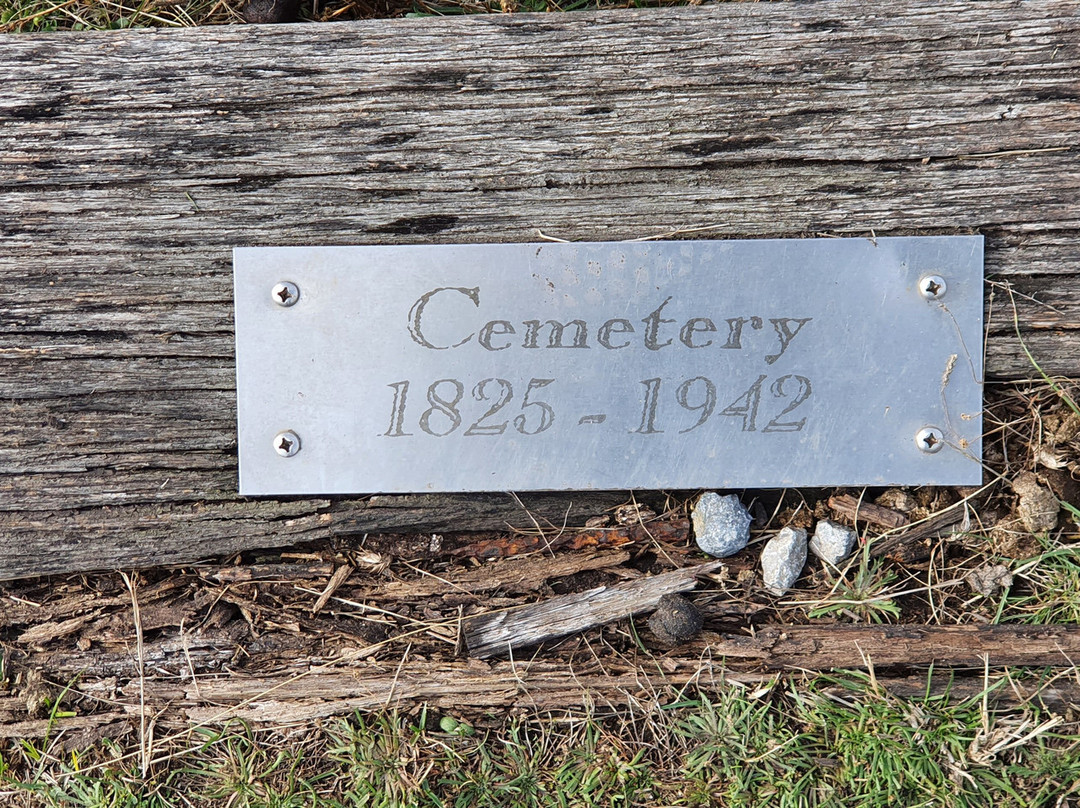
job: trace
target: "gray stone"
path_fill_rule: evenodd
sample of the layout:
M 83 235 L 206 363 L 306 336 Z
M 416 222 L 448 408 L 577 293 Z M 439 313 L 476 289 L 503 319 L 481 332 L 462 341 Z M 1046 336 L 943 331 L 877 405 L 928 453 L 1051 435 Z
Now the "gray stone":
M 964 577 L 972 591 L 985 597 L 990 597 L 997 594 L 1000 590 L 1010 588 L 1013 583 L 1013 577 L 1006 566 L 1002 565 L 986 566 L 968 572 Z
M 785 527 L 766 544 L 761 554 L 761 561 L 763 578 L 766 588 L 776 595 L 782 595 L 790 589 L 801 573 L 807 558 L 807 532 L 802 528 Z
M 720 496 L 711 491 L 702 495 L 692 511 L 692 522 L 696 541 L 700 549 L 706 553 L 715 557 L 726 557 L 734 554 L 745 548 L 749 540 L 749 526 L 753 518 L 735 495 Z
M 827 563 L 836 566 L 850 555 L 855 544 L 857 535 L 853 529 L 836 523 L 830 520 L 821 520 L 816 525 L 814 535 L 809 542 L 809 551 Z
M 1034 534 L 1046 533 L 1054 529 L 1057 524 L 1060 507 L 1057 497 L 1046 487 L 1041 484 L 1037 476 L 1030 472 L 1023 472 L 1012 482 L 1012 488 L 1019 496 L 1017 512 L 1027 530 Z

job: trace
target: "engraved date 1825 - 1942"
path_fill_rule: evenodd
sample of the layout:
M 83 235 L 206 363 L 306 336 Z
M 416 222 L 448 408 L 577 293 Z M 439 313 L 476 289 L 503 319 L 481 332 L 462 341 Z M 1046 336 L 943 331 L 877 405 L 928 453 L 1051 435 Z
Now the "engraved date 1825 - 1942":
M 640 347 L 656 352 L 673 345 L 690 349 L 741 350 L 746 346 L 745 326 L 752 332 L 765 329 L 766 318 L 756 316 L 727 318 L 724 342 L 714 338 L 720 330 L 710 317 L 693 317 L 674 327 L 676 320 L 662 316 L 672 297 L 666 298 L 636 326 L 626 318 L 611 318 L 594 329 L 584 320 L 555 321 L 523 320 L 523 333 L 509 320 L 495 319 L 473 328 L 461 327 L 459 337 L 439 345 L 426 335 L 431 318 L 441 319 L 439 300 L 465 300 L 480 309 L 480 287 L 442 287 L 426 292 L 412 304 L 406 325 L 412 342 L 426 350 L 440 351 L 461 348 L 471 342 L 488 352 L 506 350 L 515 336 L 523 349 L 587 349 L 594 345 L 612 351 L 632 346 L 632 335 L 640 334 Z M 667 429 L 684 435 L 702 426 L 715 414 L 737 418 L 743 432 L 799 432 L 806 425 L 806 417 L 797 418 L 792 413 L 812 395 L 810 379 L 791 373 L 772 378 L 762 373 L 746 388 L 746 382 L 719 387 L 716 381 L 701 375 L 671 383 L 659 377 L 641 380 L 641 413 L 638 425 L 623 425 L 631 433 L 644 435 L 661 434 Z M 554 407 L 545 400 L 543 389 L 557 383 L 555 378 L 534 378 L 516 383 L 521 396 L 515 400 L 515 381 L 492 377 L 468 385 L 456 377 L 435 380 L 426 387 L 426 407 L 417 415 L 409 401 L 411 380 L 400 380 L 387 385 L 393 391 L 389 427 L 382 435 L 395 438 L 413 436 L 413 428 L 436 438 L 459 432 L 468 437 L 501 435 L 512 429 L 522 435 L 538 435 L 551 429 L 557 419 Z M 774 334 L 771 350 L 762 353 L 767 366 L 777 361 L 811 318 L 768 318 Z M 579 416 L 577 426 L 606 423 L 607 413 L 592 413 Z M 463 403 L 468 397 L 478 402 L 476 408 Z M 769 392 L 762 414 L 763 389 Z M 731 401 L 718 410 L 721 400 Z M 759 423 L 770 415 L 774 416 L 759 427 Z
M 717 412 L 718 394 L 716 383 L 702 375 L 682 381 L 674 391 L 674 402 L 697 420 L 676 430 L 683 435 L 703 425 L 715 413 L 740 419 L 741 431 L 758 431 L 763 387 L 784 408 L 760 428 L 761 432 L 799 432 L 806 425 L 806 418 L 789 417 L 812 393 L 811 381 L 802 375 L 789 374 L 778 377 L 768 384 L 768 375 L 762 374 L 743 392 Z M 502 378 L 485 378 L 472 386 L 471 397 L 480 403 L 477 412 L 487 403 L 487 409 L 464 428 L 463 436 L 503 435 L 511 426 L 510 412 L 517 411 L 512 420 L 513 429 L 523 435 L 538 435 L 550 429 L 556 421 L 555 408 L 535 394 L 557 381 L 549 378 L 532 378 L 528 382 L 519 407 L 506 410 L 515 398 L 513 382 Z M 435 437 L 445 437 L 459 430 L 467 419 L 462 409 L 466 386 L 461 380 L 444 377 L 429 384 L 426 391 L 427 407 L 420 414 L 416 424 L 422 432 Z M 639 425 L 628 432 L 646 435 L 663 433 L 665 413 L 661 403 L 664 380 L 658 377 L 640 381 L 644 388 Z M 407 431 L 406 416 L 409 401 L 410 381 L 403 380 L 388 384 L 393 393 L 389 429 L 381 435 L 389 437 L 409 437 L 416 433 Z M 601 424 L 608 420 L 605 413 L 580 415 L 576 425 Z

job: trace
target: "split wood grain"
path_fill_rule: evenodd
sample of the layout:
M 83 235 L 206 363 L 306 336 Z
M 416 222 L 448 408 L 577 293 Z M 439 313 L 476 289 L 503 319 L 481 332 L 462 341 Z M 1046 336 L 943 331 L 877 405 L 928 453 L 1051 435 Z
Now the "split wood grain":
M 698 8 L 258 27 L 8 36 L 0 55 L 0 377 L 0 579 L 64 571 L 187 562 L 211 555 L 371 531 L 530 527 L 528 518 L 509 498 L 247 501 L 237 498 L 230 249 L 245 245 L 530 241 L 544 234 L 574 240 L 616 240 L 674 233 L 701 238 L 980 233 L 986 235 L 988 372 L 992 378 L 1037 378 L 1013 328 L 1015 310 L 1023 339 L 1045 371 L 1080 377 L 1080 159 L 1080 5 L 1075 0 L 958 2 L 840 0 L 797 4 L 730 4 Z M 576 526 L 620 497 L 551 496 L 537 513 L 554 525 Z
M 756 637 L 719 637 L 671 651 L 642 668 L 615 657 L 601 662 L 588 653 L 573 659 L 433 661 L 428 660 L 330 661 L 312 666 L 313 659 L 263 676 L 201 675 L 196 686 L 185 675 L 151 678 L 142 683 L 151 709 L 161 709 L 161 722 L 167 726 L 178 722 L 223 723 L 236 718 L 265 725 L 303 724 L 314 719 L 425 704 L 434 709 L 465 710 L 516 709 L 531 712 L 588 708 L 596 705 L 651 704 L 667 688 L 693 687 L 710 694 L 733 684 L 754 684 L 774 680 L 778 671 L 789 670 L 793 675 L 833 669 L 859 669 L 874 664 L 879 684 L 896 695 L 913 698 L 946 693 L 959 700 L 983 694 L 984 654 L 992 669 L 1006 665 L 1070 668 L 1080 645 L 1080 631 L 1074 626 L 1019 627 L 1015 626 L 771 626 L 759 630 Z M 80 680 L 79 688 L 88 695 L 107 694 L 109 703 L 124 705 L 120 710 L 51 725 L 50 737 L 68 726 L 76 728 L 130 718 L 138 708 L 139 683 L 130 669 L 124 677 Z M 1008 687 L 994 688 L 987 695 L 989 702 L 1006 704 L 1038 699 L 1060 710 L 1078 704 L 1080 691 L 1071 680 L 1054 679 L 1047 689 L 1021 677 L 1012 677 Z M 0 737 L 34 736 L 47 728 L 49 722 L 25 720 L 25 704 L 11 698 L 0 700 Z M 933 662 L 935 673 L 917 672 Z M 965 679 L 963 668 L 974 668 L 974 676 Z
M 102 495 L 97 483 L 87 474 L 64 499 L 65 509 L 40 508 L 16 491 L 13 477 L 0 477 L 0 580 L 67 571 L 153 566 L 180 563 L 257 548 L 280 547 L 321 539 L 359 537 L 367 533 L 536 530 L 536 524 L 556 535 L 561 529 L 583 526 L 588 519 L 626 502 L 626 493 L 592 492 L 568 494 L 507 494 L 380 496 L 357 500 L 246 501 L 227 491 L 217 491 L 223 501 L 207 501 L 215 492 L 193 488 L 181 493 L 191 501 L 147 503 L 135 506 L 78 506 L 81 496 Z M 160 476 L 160 470 L 140 469 L 143 478 Z
M 776 672 L 732 668 L 717 655 L 717 647 L 688 648 L 659 658 L 649 667 L 630 666 L 613 659 L 597 665 L 591 658 L 568 664 L 564 661 L 532 660 L 479 661 L 444 663 L 416 662 L 401 666 L 363 663 L 354 672 L 318 671 L 313 675 L 300 674 L 246 678 L 223 678 L 171 688 L 157 695 L 182 703 L 189 720 L 220 723 L 235 717 L 259 723 L 285 724 L 351 713 L 406 707 L 416 703 L 452 710 L 515 709 L 534 711 L 587 708 L 599 704 L 652 704 L 665 687 L 690 687 L 713 693 L 733 684 L 757 684 L 775 679 Z M 969 647 L 962 657 L 949 657 L 956 633 L 930 631 L 925 643 L 944 638 L 949 644 L 937 657 L 945 668 L 962 667 L 984 650 L 990 652 L 992 666 L 997 664 L 996 651 L 1011 640 L 1017 643 L 1017 650 L 1001 656 L 1027 660 L 1019 664 L 1068 668 L 1072 665 L 1043 640 L 1027 653 L 1023 651 L 1028 635 L 1011 627 L 993 627 L 998 637 L 990 641 L 976 630 L 963 635 Z M 981 658 L 976 679 L 968 681 L 955 673 L 880 674 L 878 683 L 896 695 L 918 699 L 928 694 L 952 693 L 958 699 L 980 695 L 986 686 Z M 798 672 L 828 671 L 831 667 L 863 670 L 892 638 L 871 627 L 848 627 L 850 631 L 835 648 L 843 663 L 826 667 L 813 664 L 821 655 L 791 660 L 785 667 Z M 987 695 L 992 703 L 1038 699 L 1039 687 L 1019 678 L 1014 686 L 995 689 Z M 1077 703 L 1080 691 L 1074 682 L 1057 681 L 1043 693 L 1046 701 L 1063 708 Z M 1071 627 L 1053 635 L 1065 641 L 1064 652 L 1080 647 L 1080 633 Z M 826 644 L 831 643 L 830 627 L 802 627 Z M 897 663 L 898 668 L 911 670 L 933 657 L 923 652 L 916 661 Z M 870 649 L 864 657 L 858 653 L 861 646 Z
M 315 719 L 410 707 L 419 703 L 460 714 L 478 710 L 515 710 L 533 714 L 546 711 L 589 710 L 597 705 L 654 704 L 658 694 L 689 686 L 709 695 L 733 687 L 755 687 L 775 681 L 776 674 L 710 670 L 697 659 L 666 657 L 661 661 L 667 670 L 571 670 L 567 665 L 553 662 L 497 662 L 489 667 L 458 663 L 413 662 L 399 672 L 386 666 L 363 666 L 354 673 L 320 670 L 304 674 L 202 680 L 198 688 L 148 681 L 148 696 L 162 727 L 179 730 L 192 723 L 219 725 L 236 719 L 266 727 L 308 723 Z M 97 714 L 37 719 L 27 718 L 21 699 L 0 697 L 0 738 L 55 738 L 65 745 L 84 746 L 96 737 L 114 737 L 137 722 L 135 703 Z M 875 676 L 878 690 L 894 697 L 918 700 L 928 697 L 962 701 L 983 696 L 987 684 L 982 675 L 963 677 L 950 672 L 933 675 Z M 1066 677 L 1042 683 L 1013 678 L 1005 687 L 992 687 L 985 697 L 991 706 L 1007 708 L 1036 702 L 1060 714 L 1080 704 L 1080 686 Z M 830 691 L 846 699 L 860 698 L 858 689 L 838 686 Z M 170 710 L 159 714 L 155 711 L 168 703 Z

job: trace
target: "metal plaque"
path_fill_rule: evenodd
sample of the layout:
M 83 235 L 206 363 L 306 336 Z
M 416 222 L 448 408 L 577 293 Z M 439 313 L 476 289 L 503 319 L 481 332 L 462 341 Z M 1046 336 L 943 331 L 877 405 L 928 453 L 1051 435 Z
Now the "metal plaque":
M 393 492 L 770 487 L 905 484 L 977 484 L 981 481 L 982 237 L 962 237 L 265 248 L 238 248 L 234 252 L 240 489 L 243 495 L 300 495 Z

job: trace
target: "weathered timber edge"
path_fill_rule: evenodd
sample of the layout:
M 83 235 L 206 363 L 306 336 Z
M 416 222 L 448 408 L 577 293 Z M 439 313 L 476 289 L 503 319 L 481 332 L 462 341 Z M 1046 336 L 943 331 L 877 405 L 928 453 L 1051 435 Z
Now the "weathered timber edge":
M 777 673 L 875 668 L 878 681 L 899 695 L 919 699 L 930 690 L 962 699 L 982 695 L 987 684 L 983 671 L 1006 665 L 1070 668 L 1080 648 L 1080 630 L 1075 626 L 828 626 L 765 626 L 758 636 L 704 634 L 701 640 L 663 655 L 663 666 L 608 659 L 601 665 L 590 664 L 592 657 L 583 647 L 581 661 L 521 658 L 506 660 L 433 661 L 409 659 L 409 664 L 359 659 L 353 652 L 336 666 L 295 659 L 275 673 L 206 675 L 193 685 L 186 675 L 188 660 L 198 669 L 218 669 L 234 657 L 236 643 L 157 638 L 146 643 L 146 654 L 158 673 L 176 670 L 175 675 L 140 679 L 133 654 L 70 650 L 34 653 L 31 658 L 59 686 L 78 675 L 80 692 L 105 697 L 115 710 L 96 716 L 26 722 L 26 701 L 15 696 L 0 697 L 0 737 L 35 737 L 62 729 L 132 718 L 141 699 L 164 720 L 219 723 L 236 718 L 262 724 L 290 724 L 359 711 L 378 711 L 420 702 L 438 708 L 560 710 L 624 702 L 628 697 L 648 701 L 665 687 L 691 687 L 712 693 L 733 682 L 752 683 L 774 680 Z M 1009 687 L 992 687 L 986 696 L 990 702 L 1040 698 L 1060 710 L 1077 703 L 1080 693 L 1073 678 L 1048 677 L 1041 682 L 1010 680 Z M 968 679 L 960 675 L 965 667 L 978 673 Z M 898 672 L 922 671 L 904 679 Z
M 730 4 L 701 8 L 293 26 L 12 36 L 0 51 L 0 401 L 0 579 L 68 570 L 189 561 L 210 554 L 370 530 L 442 527 L 438 513 L 462 527 L 489 527 L 521 516 L 518 504 L 454 498 L 414 509 L 415 500 L 247 502 L 236 497 L 230 248 L 240 245 L 525 241 L 547 234 L 573 240 L 616 240 L 684 231 L 694 237 L 983 233 L 986 237 L 989 376 L 1001 379 L 1036 377 L 1013 332 L 1014 306 L 1024 339 L 1045 371 L 1080 377 L 1080 158 L 1080 4 L 1076 0 L 956 2 L 838 0 L 792 4 Z M 552 499 L 546 519 L 571 525 L 591 509 L 577 496 Z

